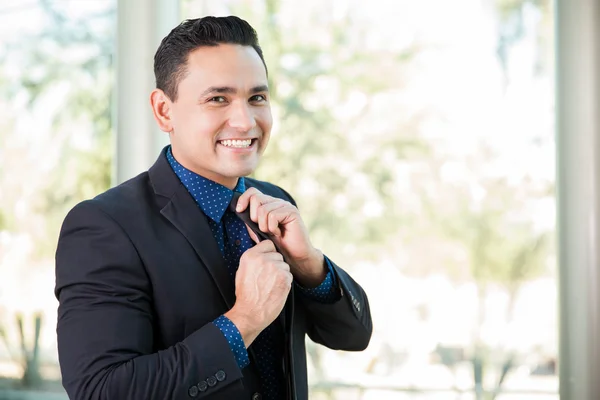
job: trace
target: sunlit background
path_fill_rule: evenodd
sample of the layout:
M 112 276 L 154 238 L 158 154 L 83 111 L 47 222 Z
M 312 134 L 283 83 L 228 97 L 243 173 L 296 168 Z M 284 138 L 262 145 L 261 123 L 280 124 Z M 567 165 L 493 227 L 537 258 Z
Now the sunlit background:
M 555 188 L 553 8 L 550 0 L 329 0 L 180 0 L 180 20 L 208 15 L 238 15 L 256 27 L 269 69 L 275 125 L 272 140 L 255 177 L 276 183 L 292 193 L 310 230 L 312 241 L 360 282 L 369 296 L 375 326 L 371 345 L 362 353 L 334 352 L 308 342 L 310 399 L 499 399 L 558 399 L 557 355 L 558 339 L 555 228 Z M 67 399 L 60 382 L 56 343 L 56 300 L 54 296 L 54 254 L 60 225 L 70 207 L 115 185 L 115 104 L 116 0 L 1 0 L 0 15 L 0 399 Z M 138 70 L 152 71 L 151 59 L 136 62 Z M 134 93 L 147 104 L 148 92 Z

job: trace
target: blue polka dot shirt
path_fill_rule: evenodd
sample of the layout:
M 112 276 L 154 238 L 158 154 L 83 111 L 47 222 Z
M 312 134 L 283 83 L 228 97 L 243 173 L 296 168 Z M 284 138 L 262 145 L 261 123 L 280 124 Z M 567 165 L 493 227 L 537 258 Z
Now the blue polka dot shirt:
M 228 207 L 235 191 L 242 193 L 246 190 L 244 177 L 239 178 L 236 187 L 232 190 L 213 181 L 203 177 L 187 169 L 177 162 L 173 156 L 170 145 L 167 151 L 167 159 L 175 173 L 205 215 L 220 250 L 226 262 L 231 279 L 235 284 L 235 275 L 241 255 L 254 244 L 251 239 L 244 224 Z M 276 399 L 282 397 L 282 376 L 279 367 L 283 354 L 282 344 L 280 338 L 282 334 L 280 326 L 274 322 L 258 336 L 252 345 L 257 355 L 257 365 L 261 378 L 265 399 Z M 249 365 L 250 360 L 241 335 L 234 323 L 222 314 L 212 322 L 221 330 L 227 340 L 238 365 L 242 369 Z M 323 282 L 317 288 L 305 288 L 295 282 L 295 285 L 304 295 L 316 301 L 327 303 L 335 302 L 340 297 L 339 293 L 335 290 L 336 284 L 331 262 L 325 257 L 326 263 L 329 270 Z

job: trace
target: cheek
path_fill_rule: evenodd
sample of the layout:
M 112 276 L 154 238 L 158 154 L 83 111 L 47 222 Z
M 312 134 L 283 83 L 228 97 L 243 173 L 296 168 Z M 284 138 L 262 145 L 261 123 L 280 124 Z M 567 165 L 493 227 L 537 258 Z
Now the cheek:
M 270 134 L 273 123 L 272 113 L 271 115 L 270 109 L 266 109 L 265 111 L 258 114 L 257 117 L 257 122 L 263 132 L 263 134 L 268 135 Z
M 181 141 L 185 141 L 188 146 L 197 147 L 204 149 L 212 148 L 215 146 L 207 146 L 209 143 L 214 145 L 214 139 L 220 127 L 220 117 L 212 113 L 204 113 L 196 109 L 194 110 L 186 110 L 186 112 L 178 114 L 175 119 L 173 125 L 175 134 L 179 136 Z

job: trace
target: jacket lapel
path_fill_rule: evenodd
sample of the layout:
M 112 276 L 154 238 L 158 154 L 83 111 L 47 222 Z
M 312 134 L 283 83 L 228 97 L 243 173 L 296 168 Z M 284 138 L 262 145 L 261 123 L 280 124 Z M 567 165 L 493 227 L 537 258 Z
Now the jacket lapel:
M 235 295 L 234 286 L 229 276 L 226 265 L 206 219 L 191 196 L 172 170 L 166 158 L 166 148 L 164 148 L 154 166 L 149 169 L 150 179 L 156 194 L 166 198 L 166 203 L 159 212 L 166 218 L 178 229 L 191 245 L 211 275 L 229 310 L 235 304 Z
M 178 229 L 191 245 L 211 275 L 228 309 L 232 308 L 235 302 L 234 284 L 230 279 L 226 265 L 205 216 L 199 209 L 197 205 L 173 171 L 166 158 L 166 146 L 162 151 L 154 165 L 149 170 L 150 181 L 157 198 L 157 202 L 161 208 L 160 212 L 166 218 Z M 291 329 L 291 323 L 285 323 L 285 313 L 287 312 L 289 321 L 293 320 L 293 303 L 289 306 L 290 301 L 289 296 L 286 305 L 279 318 L 285 327 L 285 331 L 289 333 Z M 256 365 L 257 358 L 252 345 L 248 350 L 252 364 Z M 246 180 L 246 187 L 254 186 L 252 180 Z M 289 336 L 286 341 L 289 347 Z
M 235 302 L 234 287 L 230 277 L 225 263 L 205 216 L 198 208 L 196 204 L 183 185 L 180 186 L 182 190 L 178 190 L 167 205 L 161 210 L 161 214 L 165 216 L 183 235 L 187 239 L 210 273 L 223 298 L 229 309 L 232 308 Z

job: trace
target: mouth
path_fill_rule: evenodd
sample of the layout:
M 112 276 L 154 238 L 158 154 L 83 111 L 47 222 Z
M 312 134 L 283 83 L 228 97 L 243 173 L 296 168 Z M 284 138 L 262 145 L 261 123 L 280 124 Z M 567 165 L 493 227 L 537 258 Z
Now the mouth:
M 238 140 L 240 139 L 236 139 L 232 140 L 221 140 L 217 142 L 220 145 L 228 148 L 235 149 L 248 149 L 254 147 L 254 146 L 257 141 L 257 139 L 246 139 Z

